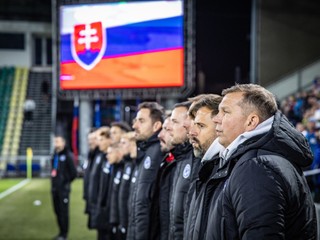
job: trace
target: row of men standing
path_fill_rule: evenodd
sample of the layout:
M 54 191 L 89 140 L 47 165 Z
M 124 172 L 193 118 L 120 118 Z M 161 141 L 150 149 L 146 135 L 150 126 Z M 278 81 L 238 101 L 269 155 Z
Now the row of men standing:
M 91 150 L 88 157 L 89 161 L 85 164 L 84 189 L 84 195 L 87 205 L 86 211 L 89 215 L 89 228 L 98 229 L 98 239 L 159 239 L 182 239 L 183 235 L 187 201 L 191 199 L 189 195 L 191 183 L 195 180 L 200 160 L 193 155 L 193 149 L 188 137 L 191 120 L 188 116 L 188 111 L 192 101 L 175 104 L 171 116 L 165 116 L 163 107 L 155 102 L 145 102 L 139 105 L 138 112 L 133 124 L 134 132 L 124 133 L 129 131 L 128 125 L 122 122 L 112 123 L 111 128 L 103 127 L 88 135 Z M 112 161 L 113 152 L 119 152 L 116 165 Z M 126 150 L 126 140 L 131 141 L 133 148 Z M 98 139 L 99 152 L 95 147 L 94 140 Z M 112 219 L 113 215 L 118 215 L 118 219 Z M 111 213 L 118 210 L 117 214 Z M 117 174 L 114 169 L 118 169 Z M 115 185 L 119 185 L 118 189 Z
M 100 128 L 93 133 L 93 139 L 98 140 L 99 152 L 92 143 L 84 178 L 84 195 L 87 205 L 86 211 L 89 215 L 88 227 L 97 230 L 99 239 L 127 239 L 131 240 L 164 239 L 314 239 L 317 232 L 315 209 L 308 185 L 302 173 L 302 168 L 312 163 L 312 155 L 309 147 L 302 135 L 296 131 L 283 114 L 278 111 L 276 101 L 272 94 L 260 86 L 252 84 L 235 85 L 223 91 L 223 97 L 211 94 L 201 95 L 175 105 L 170 116 L 164 116 L 164 108 L 154 102 L 145 102 L 139 105 L 137 115 L 133 124 L 134 133 L 123 133 L 128 130 L 119 123 L 113 126 Z M 123 131 L 117 140 L 115 130 Z M 130 140 L 133 147 L 129 147 Z

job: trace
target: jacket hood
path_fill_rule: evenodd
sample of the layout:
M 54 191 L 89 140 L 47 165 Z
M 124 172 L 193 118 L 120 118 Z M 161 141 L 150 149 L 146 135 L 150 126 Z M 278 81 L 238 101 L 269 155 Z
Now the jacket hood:
M 149 138 L 149 139 L 145 141 L 141 141 L 137 142 L 137 153 L 136 162 L 138 163 L 142 161 L 145 155 L 145 151 L 152 145 L 158 143 L 159 143 L 158 135 L 160 131 L 159 131 L 155 133 Z
M 252 149 L 258 149 L 262 156 L 264 151 L 268 154 L 272 153 L 283 156 L 285 158 L 289 161 L 301 167 L 307 167 L 312 163 L 313 159 L 313 155 L 308 143 L 305 137 L 301 133 L 296 130 L 284 115 L 279 111 L 275 114 L 271 129 L 266 133 L 259 136 L 254 137 L 248 140 L 242 144 L 240 144 L 236 152 L 233 156 L 234 157 Z
M 185 154 L 193 150 L 192 146 L 189 142 L 185 142 L 182 144 L 180 144 L 174 147 L 171 151 L 171 152 L 175 158 L 176 160 L 180 160 L 181 158 L 183 159 Z
M 155 143 L 159 142 L 159 141 L 158 137 L 157 137 L 160 131 L 159 131 L 155 133 L 150 137 L 150 138 L 145 141 L 143 141 L 137 142 L 138 149 L 144 151 L 149 148 L 149 146 L 153 145 Z

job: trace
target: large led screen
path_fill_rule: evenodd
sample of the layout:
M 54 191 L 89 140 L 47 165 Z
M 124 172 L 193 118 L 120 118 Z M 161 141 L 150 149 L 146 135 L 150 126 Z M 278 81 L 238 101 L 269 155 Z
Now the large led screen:
M 65 5 L 60 7 L 60 89 L 65 90 L 105 89 L 118 88 L 146 88 L 169 87 L 181 87 L 184 83 L 184 56 L 183 1 L 138 1 L 133 2 L 118 2 L 98 4 L 72 5 Z

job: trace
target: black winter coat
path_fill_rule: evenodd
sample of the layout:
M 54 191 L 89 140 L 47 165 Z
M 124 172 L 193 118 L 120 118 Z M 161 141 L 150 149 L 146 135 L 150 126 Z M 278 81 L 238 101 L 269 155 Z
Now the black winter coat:
M 96 149 L 92 150 L 89 151 L 87 158 L 84 163 L 82 167 L 83 167 L 84 174 L 83 177 L 83 199 L 87 200 L 88 198 L 88 193 L 89 177 L 91 169 L 93 164 L 92 164 L 94 160 L 96 155 L 97 155 L 99 151 L 97 147 Z
M 54 191 L 63 191 L 67 190 L 70 191 L 70 184 L 77 176 L 77 172 L 74 163 L 73 158 L 73 154 L 65 148 L 65 149 L 58 153 L 53 154 L 51 161 L 52 172 L 53 170 L 56 173 L 51 175 L 51 190 Z M 57 168 L 58 169 L 54 170 L 54 160 L 56 154 L 58 158 Z
M 184 232 L 184 239 L 204 239 L 204 236 L 207 226 L 208 211 L 210 206 L 210 202 L 215 185 L 211 183 L 213 180 L 211 178 L 216 172 L 219 166 L 219 156 L 215 156 L 209 161 L 204 161 L 201 165 L 198 175 L 198 179 L 193 183 L 194 187 L 194 191 L 192 193 L 192 197 L 189 206 L 188 210 L 188 215 L 186 218 L 186 222 Z
M 102 165 L 102 170 L 100 176 L 98 193 L 97 198 L 97 204 L 93 206 L 92 211 L 90 224 L 92 228 L 108 230 L 110 230 L 110 210 L 112 187 L 112 181 L 114 174 L 113 167 L 114 166 L 109 164 L 105 158 L 104 159 Z
M 172 150 L 172 153 L 175 157 L 175 161 L 174 161 L 176 165 L 174 173 L 171 192 L 169 200 L 169 234 L 166 239 L 176 240 L 183 239 L 183 234 L 185 218 L 186 214 L 185 213 L 189 207 L 188 201 L 191 197 L 192 192 L 190 189 L 197 175 L 199 168 L 200 159 L 194 157 L 193 153 L 193 149 L 191 144 L 187 143 L 176 147 Z M 160 216 L 165 215 L 166 208 L 163 212 L 161 209 L 162 205 L 160 205 Z
M 176 164 L 174 161 L 174 157 L 171 153 L 165 154 L 165 156 L 160 166 L 155 184 L 154 197 L 151 206 L 151 220 L 152 224 L 150 226 L 150 235 L 149 239 L 152 240 L 164 239 L 167 240 L 169 233 L 169 223 L 170 219 L 169 208 L 170 210 L 169 202 L 169 198 L 171 194 L 172 183 L 175 171 Z M 170 161 L 167 161 L 167 157 L 171 159 Z M 160 214 L 160 204 L 161 206 L 161 217 Z
M 89 220 L 88 225 L 89 229 L 96 228 L 95 224 L 93 222 L 93 218 L 92 218 L 96 213 L 100 184 L 100 178 L 102 171 L 102 164 L 106 161 L 105 157 L 105 153 L 99 152 L 96 156 L 92 164 L 91 170 L 88 179 L 88 196 L 87 200 L 89 207 Z
M 254 137 L 239 145 L 237 149 L 226 162 L 212 177 L 210 183 L 213 190 L 211 199 L 203 199 L 210 201 L 207 226 L 202 239 L 286 239 L 317 239 L 317 226 L 315 208 L 310 191 L 303 173 L 302 168 L 311 164 L 313 159 L 312 153 L 303 135 L 294 129 L 285 116 L 277 111 L 271 129 L 265 134 Z
M 119 190 L 119 210 L 118 208 L 119 214 L 119 229 L 124 235 L 127 231 L 128 221 L 128 203 L 130 188 L 131 178 L 134 166 L 133 158 L 132 160 L 128 154 L 127 156 L 125 156 L 123 160 L 124 162 L 124 172 L 123 172 Z
M 150 219 L 150 212 L 151 204 L 153 197 L 154 184 L 160 165 L 163 155 L 160 150 L 160 144 L 158 138 L 157 139 L 158 132 L 157 132 L 145 142 L 138 143 L 138 151 L 137 155 L 136 164 L 131 182 L 130 191 L 129 204 L 128 202 L 129 210 L 129 220 L 128 225 L 127 240 L 144 240 L 148 239 L 149 235 Z
M 85 213 L 89 213 L 88 195 L 89 183 L 89 178 L 91 169 L 95 158 L 98 153 L 99 155 L 99 149 L 97 148 L 93 149 L 95 150 L 90 150 L 88 154 L 88 156 L 83 165 L 84 174 L 83 177 L 83 198 L 86 202 L 85 211 Z
M 111 189 L 111 193 L 109 197 L 110 199 L 110 217 L 109 221 L 112 226 L 118 226 L 120 221 L 119 218 L 119 195 L 120 185 L 123 173 L 124 167 L 124 163 L 122 160 L 121 162 L 113 165 L 113 167 L 112 172 L 113 170 L 112 178 L 110 184 Z
M 157 239 L 165 240 L 174 239 L 176 240 L 183 239 L 183 234 L 185 218 L 185 211 L 189 208 L 188 204 L 191 197 L 189 194 L 192 194 L 191 186 L 193 181 L 195 181 L 198 171 L 200 160 L 193 156 L 193 150 L 191 144 L 187 143 L 176 146 L 172 151 L 172 155 L 174 156 L 174 160 L 168 163 L 165 158 L 162 164 L 158 175 L 155 199 L 153 200 L 152 217 L 152 231 L 150 239 L 156 240 Z

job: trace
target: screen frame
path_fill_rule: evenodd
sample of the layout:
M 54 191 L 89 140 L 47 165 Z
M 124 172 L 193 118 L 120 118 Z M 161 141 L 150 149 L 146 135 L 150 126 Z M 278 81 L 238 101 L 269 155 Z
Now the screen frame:
M 99 4 L 111 2 L 116 2 L 114 1 L 101 1 L 75 0 L 71 1 L 65 0 L 55 0 L 52 2 L 53 6 L 53 22 L 55 25 L 53 28 L 53 39 L 56 44 L 54 44 L 53 79 L 53 83 L 55 83 L 58 98 L 63 99 L 72 99 L 76 98 L 85 99 L 115 99 L 120 96 L 124 99 L 133 99 L 138 98 L 142 99 L 151 98 L 155 98 L 161 96 L 168 98 L 187 97 L 192 93 L 195 87 L 195 34 L 194 11 L 193 13 L 194 3 L 192 0 L 182 0 L 183 4 L 183 10 L 184 14 L 183 18 L 184 62 L 184 73 L 183 86 L 179 87 L 154 87 L 132 88 L 119 88 L 97 89 L 83 89 L 65 90 L 61 88 L 60 81 L 60 20 L 61 18 L 59 10 L 61 6 L 65 6 L 85 4 Z M 140 2 L 144 0 L 134 0 L 126 2 Z

